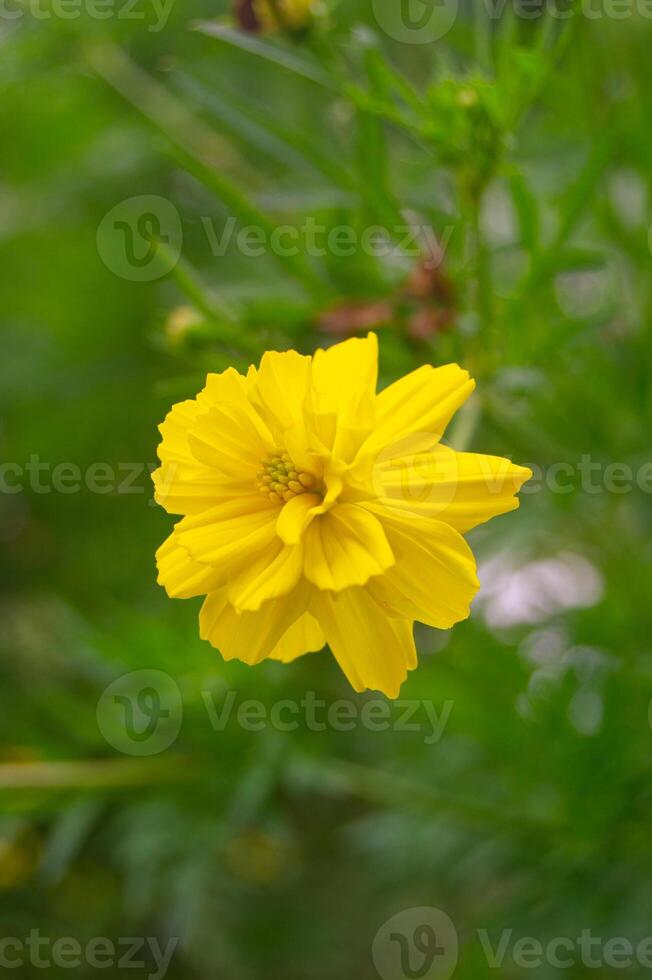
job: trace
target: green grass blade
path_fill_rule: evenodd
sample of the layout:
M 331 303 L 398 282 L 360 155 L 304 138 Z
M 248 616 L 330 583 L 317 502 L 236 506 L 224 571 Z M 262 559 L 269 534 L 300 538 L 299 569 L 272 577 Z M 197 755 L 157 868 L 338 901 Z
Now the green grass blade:
M 228 152 L 223 141 L 201 120 L 173 95 L 155 81 L 132 61 L 124 51 L 111 43 L 86 49 L 86 56 L 93 70 L 130 103 L 170 141 L 176 159 L 219 197 L 231 212 L 244 224 L 258 226 L 269 238 L 275 230 L 275 223 L 264 213 L 234 184 L 219 171 L 217 164 Z M 325 283 L 301 253 L 284 254 L 273 252 L 273 256 L 280 265 L 314 294 L 321 295 L 325 290 Z
M 329 89 L 337 90 L 338 86 L 330 76 L 322 70 L 317 62 L 289 50 L 281 45 L 241 31 L 226 25 L 210 21 L 198 21 L 193 26 L 195 30 L 207 36 L 240 49 L 263 59 L 305 79 Z

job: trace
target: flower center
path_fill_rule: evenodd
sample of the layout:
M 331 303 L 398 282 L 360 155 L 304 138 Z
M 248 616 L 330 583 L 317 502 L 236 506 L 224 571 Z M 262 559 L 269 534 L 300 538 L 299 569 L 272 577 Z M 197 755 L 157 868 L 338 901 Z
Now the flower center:
M 287 453 L 278 452 L 269 456 L 262 461 L 262 467 L 257 474 L 257 488 L 272 501 L 284 503 L 305 492 L 322 493 L 318 479 L 312 474 L 298 470 L 291 458 Z

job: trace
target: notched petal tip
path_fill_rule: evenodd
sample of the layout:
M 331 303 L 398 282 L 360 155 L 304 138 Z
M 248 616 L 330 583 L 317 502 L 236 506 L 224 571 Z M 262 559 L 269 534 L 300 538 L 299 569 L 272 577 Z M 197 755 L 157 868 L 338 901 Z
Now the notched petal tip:
M 321 626 L 334 656 L 350 684 L 359 693 L 365 690 L 379 691 L 392 699 L 397 697 L 409 671 L 415 667 L 417 658 L 413 635 L 413 624 L 411 620 L 388 617 L 366 589 L 355 587 L 339 593 L 320 592 L 314 595 L 311 610 Z
M 523 485 L 533 478 L 534 475 L 532 470 L 528 467 L 518 465 L 514 465 L 514 476 L 516 487 L 516 492 L 520 491 Z

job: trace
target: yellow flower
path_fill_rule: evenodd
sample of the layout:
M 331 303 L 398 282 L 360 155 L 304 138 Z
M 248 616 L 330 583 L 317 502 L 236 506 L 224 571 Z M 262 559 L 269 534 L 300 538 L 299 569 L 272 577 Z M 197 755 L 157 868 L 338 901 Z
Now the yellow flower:
M 157 554 L 159 581 L 173 598 L 207 595 L 200 613 L 200 633 L 228 659 L 236 658 L 253 665 L 267 658 L 288 662 L 327 643 L 355 691 L 375 689 L 395 698 L 409 670 L 417 666 L 412 626 L 415 619 L 443 630 L 468 616 L 470 603 L 478 587 L 474 557 L 461 534 L 496 515 L 518 507 L 514 494 L 532 473 L 497 457 L 455 452 L 440 441 L 448 422 L 475 387 L 467 372 L 454 364 L 439 367 L 423 366 L 377 394 L 377 338 L 372 333 L 365 339 L 351 339 L 306 357 L 294 352 L 267 352 L 245 378 L 233 369 L 210 376 L 198 398 L 175 405 L 161 426 L 160 467 L 154 474 L 155 498 L 169 513 L 184 515 Z

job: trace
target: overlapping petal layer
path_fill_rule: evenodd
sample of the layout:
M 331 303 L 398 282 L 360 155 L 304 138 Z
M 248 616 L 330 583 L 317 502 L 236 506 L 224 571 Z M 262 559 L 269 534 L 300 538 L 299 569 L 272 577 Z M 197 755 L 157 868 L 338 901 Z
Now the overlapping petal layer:
M 368 507 L 381 518 L 397 562 L 385 575 L 372 579 L 368 590 L 389 614 L 423 622 L 436 628 L 447 629 L 469 615 L 471 601 L 479 587 L 474 556 L 464 538 L 452 527 L 442 522 L 406 515 L 372 502 Z
M 396 698 L 409 670 L 414 669 L 417 664 L 411 621 L 387 616 L 368 591 L 361 588 L 350 588 L 338 593 L 325 591 L 314 593 L 311 609 L 323 630 L 335 658 L 354 689 L 359 692 L 368 689 L 379 690 L 392 698 Z

